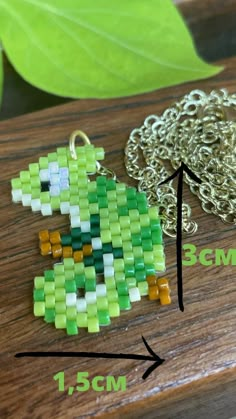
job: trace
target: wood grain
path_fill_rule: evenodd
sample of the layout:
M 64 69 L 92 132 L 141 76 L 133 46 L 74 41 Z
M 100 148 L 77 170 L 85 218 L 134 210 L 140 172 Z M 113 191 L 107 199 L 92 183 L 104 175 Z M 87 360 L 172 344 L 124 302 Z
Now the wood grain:
M 197 264 L 193 267 L 184 268 L 184 291 L 185 313 L 178 311 L 176 292 L 175 240 L 169 238 L 165 239 L 167 263 L 167 276 L 171 279 L 173 302 L 170 307 L 162 307 L 143 298 L 141 302 L 135 304 L 130 312 L 125 312 L 108 327 L 95 336 L 82 331 L 75 337 L 69 337 L 63 332 L 34 317 L 32 313 L 32 296 L 33 278 L 52 266 L 52 260 L 41 257 L 38 250 L 37 232 L 44 228 L 58 228 L 62 230 L 68 226 L 68 216 L 43 217 L 11 202 L 10 179 L 14 177 L 30 163 L 59 146 L 67 144 L 69 134 L 76 128 L 84 129 L 95 144 L 106 149 L 105 165 L 113 169 L 121 180 L 132 183 L 126 174 L 123 161 L 123 150 L 130 131 L 141 124 L 144 118 L 151 113 L 160 113 L 175 100 L 193 88 L 209 90 L 226 86 L 231 93 L 235 90 L 236 57 L 218 63 L 225 65 L 225 71 L 216 77 L 204 81 L 187 84 L 135 97 L 116 100 L 81 100 L 0 123 L 1 165 L 1 253 L 0 260 L 1 272 L 0 283 L 1 331 L 0 380 L 2 387 L 0 396 L 1 418 L 77 418 L 96 417 L 179 418 L 194 419 L 199 417 L 206 418 L 211 414 L 214 418 L 228 419 L 236 414 L 235 394 L 236 378 L 236 331 L 235 325 L 236 305 L 235 266 L 205 267 Z M 119 352 L 147 354 L 141 340 L 141 335 L 145 336 L 152 349 L 167 360 L 144 382 L 141 377 L 148 364 L 139 361 L 71 359 L 14 359 L 15 353 L 25 351 L 82 351 Z M 196 236 L 184 240 L 196 245 L 199 250 L 206 247 L 227 249 L 236 248 L 235 227 L 224 224 L 216 217 L 203 213 L 197 199 L 186 188 L 184 197 L 193 207 L 193 216 L 200 225 Z M 128 389 L 124 392 L 107 392 L 97 393 L 92 390 L 71 396 L 58 392 L 53 376 L 60 371 L 66 371 L 66 386 L 75 385 L 77 371 L 88 371 L 91 378 L 97 375 L 126 375 Z

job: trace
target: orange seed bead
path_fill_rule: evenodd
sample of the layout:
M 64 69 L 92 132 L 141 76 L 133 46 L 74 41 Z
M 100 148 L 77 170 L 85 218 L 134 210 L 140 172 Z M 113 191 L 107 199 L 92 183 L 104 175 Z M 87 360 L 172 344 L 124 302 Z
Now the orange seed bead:
M 63 248 L 63 258 L 71 258 L 73 254 L 73 251 L 71 246 L 66 246 L 64 247 Z
M 157 285 L 157 277 L 154 275 L 150 275 L 146 277 L 146 279 L 148 283 L 149 287 L 152 286 Z
M 59 244 L 56 244 L 52 245 L 52 252 L 53 258 L 57 258 L 62 256 L 62 246 Z
M 151 300 L 155 300 L 159 299 L 159 289 L 157 285 L 153 285 L 155 286 L 150 286 L 149 289 L 149 299 Z
M 39 232 L 39 240 L 42 242 L 49 242 L 49 231 L 47 230 L 43 230 Z
M 50 233 L 49 234 L 51 244 L 57 244 L 61 243 L 61 237 L 59 231 L 54 231 Z
M 73 253 L 73 257 L 75 262 L 82 262 L 83 260 L 83 252 L 81 250 L 79 251 L 80 250 L 76 251 Z
M 170 290 L 164 289 L 160 291 L 160 301 L 161 305 L 167 305 L 171 303 L 171 299 L 169 291 Z
M 51 254 L 52 252 L 51 244 L 48 242 L 44 243 L 41 243 L 40 247 L 41 255 L 44 256 Z
M 83 246 L 83 252 L 84 256 L 88 256 L 92 255 L 93 250 L 92 245 L 88 244 L 87 244 Z
M 169 290 L 169 280 L 165 278 L 159 278 L 157 282 L 158 286 L 160 291 L 165 289 Z

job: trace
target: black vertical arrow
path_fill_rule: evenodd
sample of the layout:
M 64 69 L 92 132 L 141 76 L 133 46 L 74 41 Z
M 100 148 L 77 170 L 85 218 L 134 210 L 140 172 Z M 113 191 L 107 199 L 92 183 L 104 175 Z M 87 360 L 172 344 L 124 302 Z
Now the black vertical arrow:
M 185 172 L 197 183 L 201 184 L 202 182 L 182 161 L 180 167 L 169 177 L 159 184 L 159 186 L 168 182 L 172 180 L 179 175 L 178 181 L 177 194 L 177 225 L 176 232 L 177 230 L 176 240 L 176 244 L 177 266 L 177 279 L 178 295 L 178 299 L 179 307 L 182 312 L 184 311 L 183 298 L 183 290 L 182 267 L 182 208 L 183 186 L 183 172 Z

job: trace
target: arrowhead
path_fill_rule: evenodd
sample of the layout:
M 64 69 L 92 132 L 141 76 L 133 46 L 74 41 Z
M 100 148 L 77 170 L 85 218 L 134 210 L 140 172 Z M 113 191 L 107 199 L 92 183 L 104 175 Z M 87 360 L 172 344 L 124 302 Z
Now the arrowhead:
M 196 182 L 200 184 L 202 183 L 201 179 L 196 176 L 188 167 L 185 163 L 181 162 L 181 164 L 177 170 L 171 175 L 166 179 L 157 185 L 160 186 L 172 180 L 181 172 L 186 172 L 189 176 L 190 177 Z
M 144 380 L 158 367 L 166 360 L 160 358 L 151 348 L 148 344 L 145 338 L 142 335 L 142 339 L 146 348 L 150 354 L 151 355 L 152 355 L 154 361 L 155 361 L 145 372 L 142 377 Z

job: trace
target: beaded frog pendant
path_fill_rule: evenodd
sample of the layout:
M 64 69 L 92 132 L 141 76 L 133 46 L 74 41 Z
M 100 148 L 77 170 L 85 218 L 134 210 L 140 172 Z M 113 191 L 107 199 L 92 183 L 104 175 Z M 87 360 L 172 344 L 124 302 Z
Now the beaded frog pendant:
M 131 309 L 131 303 L 141 300 L 141 296 L 148 296 L 152 300 L 160 300 L 161 304 L 170 304 L 170 293 L 167 278 L 157 278 L 156 273 L 165 271 L 165 262 L 160 221 L 157 207 L 148 207 L 146 194 L 106 176 L 97 175 L 96 180 L 90 180 L 89 175 L 98 173 L 99 161 L 104 159 L 104 149 L 93 146 L 83 132 L 79 131 L 72 134 L 74 140 L 76 135 L 80 135 L 85 141 L 84 146 L 76 147 L 73 140 L 70 147 L 60 148 L 44 157 L 40 157 L 39 162 L 30 164 L 28 171 L 21 171 L 19 177 L 12 180 L 12 197 L 14 202 L 21 202 L 23 206 L 30 206 L 33 211 L 41 211 L 43 216 L 51 216 L 54 210 L 69 215 L 70 227 L 68 234 L 61 234 L 57 231 L 44 230 L 39 233 L 41 255 L 50 255 L 57 260 L 52 270 L 46 270 L 42 276 L 34 277 L 34 315 L 43 317 L 46 322 L 55 324 L 57 329 L 66 329 L 68 335 L 77 334 L 80 328 L 87 328 L 89 332 L 98 332 L 101 326 L 110 325 L 110 318 L 119 316 L 121 310 Z

